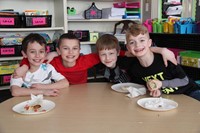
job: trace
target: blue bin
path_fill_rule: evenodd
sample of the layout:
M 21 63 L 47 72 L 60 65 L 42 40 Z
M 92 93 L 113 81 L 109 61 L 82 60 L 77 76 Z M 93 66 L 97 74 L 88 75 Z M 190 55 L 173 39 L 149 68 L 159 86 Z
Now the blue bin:
M 185 18 L 187 19 L 182 18 L 174 24 L 175 32 L 175 33 L 184 34 L 189 34 L 197 32 L 196 31 L 196 25 L 192 20 L 191 18 Z

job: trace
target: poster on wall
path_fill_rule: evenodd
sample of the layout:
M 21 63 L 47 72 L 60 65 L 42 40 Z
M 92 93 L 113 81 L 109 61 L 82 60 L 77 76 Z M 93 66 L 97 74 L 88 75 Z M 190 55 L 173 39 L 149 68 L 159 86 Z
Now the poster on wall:
M 167 17 L 172 16 L 181 17 L 182 11 L 183 11 L 182 0 L 162 0 L 162 18 L 169 18 Z

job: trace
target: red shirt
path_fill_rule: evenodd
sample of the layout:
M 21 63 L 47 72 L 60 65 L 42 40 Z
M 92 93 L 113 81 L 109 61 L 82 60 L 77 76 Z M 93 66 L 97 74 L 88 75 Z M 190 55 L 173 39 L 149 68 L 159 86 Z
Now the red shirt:
M 67 67 L 63 66 L 62 61 L 62 60 L 61 56 L 54 57 L 54 59 L 49 63 L 53 65 L 56 70 L 60 73 L 68 80 L 70 84 L 77 84 L 86 83 L 87 81 L 87 77 L 88 69 L 99 63 L 101 63 L 100 62 L 99 58 L 97 54 L 87 54 L 89 55 L 85 55 L 79 56 L 79 57 L 76 61 L 76 65 L 72 67 Z M 27 59 L 23 59 L 21 64 L 29 64 Z
M 99 63 L 100 63 L 100 60 L 98 54 L 92 53 L 91 54 L 79 56 L 79 57 L 76 61 L 76 65 L 72 67 L 67 67 L 63 66 L 62 61 L 62 60 L 61 56 L 54 57 L 54 59 L 49 63 L 53 65 L 56 70 L 60 73 L 68 80 L 70 84 L 78 84 L 85 83 L 87 82 L 88 70 L 90 68 Z M 29 64 L 27 58 L 24 58 L 21 63 L 21 65 L 25 64 L 29 66 Z M 120 56 L 125 56 L 125 51 L 120 50 Z

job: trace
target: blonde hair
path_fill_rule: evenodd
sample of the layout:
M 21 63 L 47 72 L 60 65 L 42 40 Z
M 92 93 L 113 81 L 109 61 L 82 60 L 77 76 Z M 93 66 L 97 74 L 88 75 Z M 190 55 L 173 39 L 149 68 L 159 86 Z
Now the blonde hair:
M 130 26 L 126 33 L 126 38 L 127 44 L 129 42 L 129 38 L 130 36 L 134 36 L 134 37 L 139 35 L 140 34 L 144 35 L 145 33 L 148 37 L 149 39 L 149 34 L 148 30 L 144 25 L 140 24 L 134 24 Z
M 120 49 L 120 48 L 118 40 L 114 35 L 109 34 L 105 34 L 103 35 L 97 40 L 96 44 L 97 52 L 103 50 L 108 49 L 108 50 L 112 49 L 116 49 L 118 53 Z

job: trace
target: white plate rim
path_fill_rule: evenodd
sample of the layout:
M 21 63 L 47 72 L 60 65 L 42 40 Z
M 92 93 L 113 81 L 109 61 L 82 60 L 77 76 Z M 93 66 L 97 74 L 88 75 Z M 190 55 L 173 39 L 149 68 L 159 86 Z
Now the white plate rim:
M 15 105 L 16 106 L 13 106 L 12 110 L 17 113 L 26 115 L 30 115 L 41 114 L 46 113 L 55 108 L 55 103 L 52 101 L 48 100 L 44 99 L 46 100 L 43 100 L 45 106 L 49 106 L 50 107 L 45 110 L 47 111 L 35 112 L 21 112 L 24 110 L 21 108 L 25 108 L 24 107 L 30 100 L 25 101 Z
M 178 103 L 173 100 L 164 98 L 161 99 L 165 102 L 167 102 L 174 105 L 174 108 L 166 109 L 162 109 L 148 108 L 143 105 L 145 101 L 153 100 L 157 100 L 160 98 L 155 98 L 151 97 L 153 98 L 142 98 L 137 101 L 137 104 L 141 107 L 148 110 L 155 111 L 169 111 L 174 109 L 178 107 Z
M 145 87 L 143 85 L 129 82 L 125 83 L 120 83 L 112 85 L 111 88 L 112 90 L 123 93 L 127 93 L 130 91 L 126 90 L 123 90 L 119 87 L 126 86 L 131 86 L 135 87 L 136 85 L 136 88 L 140 88 Z

